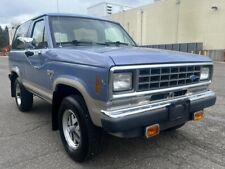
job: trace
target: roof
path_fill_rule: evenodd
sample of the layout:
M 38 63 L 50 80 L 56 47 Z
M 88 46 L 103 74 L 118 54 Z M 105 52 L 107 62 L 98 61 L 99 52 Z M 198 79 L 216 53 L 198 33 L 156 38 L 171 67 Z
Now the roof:
M 103 18 L 98 17 L 94 17 L 86 15 L 77 14 L 67 13 L 45 13 L 47 14 L 43 14 L 32 19 L 30 20 L 35 20 L 41 17 L 45 16 L 49 16 L 58 17 L 56 16 L 63 17 L 75 17 L 84 18 L 91 19 L 100 20 L 114 22 Z

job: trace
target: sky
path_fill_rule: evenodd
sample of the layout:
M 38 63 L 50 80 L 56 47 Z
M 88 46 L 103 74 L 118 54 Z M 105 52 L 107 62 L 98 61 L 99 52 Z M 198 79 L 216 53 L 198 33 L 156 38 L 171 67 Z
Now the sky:
M 35 16 L 45 13 L 57 12 L 57 0 L 1 0 L 0 11 L 0 25 L 4 27 L 4 26 L 23 22 Z M 60 12 L 72 13 L 81 14 L 87 14 L 87 8 L 98 3 L 103 1 L 117 3 L 130 6 L 133 7 L 138 7 L 147 4 L 151 3 L 153 0 L 88 0 L 90 1 L 84 0 L 59 0 L 59 6 Z

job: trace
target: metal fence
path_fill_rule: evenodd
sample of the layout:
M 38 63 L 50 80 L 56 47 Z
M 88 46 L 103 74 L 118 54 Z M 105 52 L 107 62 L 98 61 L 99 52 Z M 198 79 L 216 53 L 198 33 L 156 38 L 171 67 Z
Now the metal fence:
M 202 51 L 203 49 L 203 43 L 180 43 L 176 44 L 167 44 L 151 45 L 143 45 L 140 47 L 153 48 L 162 49 L 169 50 L 178 51 L 190 53 L 198 53 Z

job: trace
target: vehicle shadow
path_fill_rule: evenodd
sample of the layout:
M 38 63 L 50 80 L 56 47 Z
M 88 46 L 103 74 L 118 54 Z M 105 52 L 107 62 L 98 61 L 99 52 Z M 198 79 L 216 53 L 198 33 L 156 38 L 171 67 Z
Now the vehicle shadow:
M 118 138 L 105 133 L 103 135 L 102 152 L 94 158 L 82 163 L 77 163 L 70 159 L 64 150 L 58 133 L 51 134 L 51 105 L 46 102 L 39 99 L 35 99 L 33 110 L 31 114 L 33 114 L 31 118 L 39 118 L 39 120 L 48 122 L 46 127 L 49 128 L 48 132 L 48 140 L 54 140 L 56 153 L 61 155 L 62 159 L 58 159 L 57 163 L 60 165 L 68 165 L 72 168 L 78 168 L 87 169 L 91 168 L 98 169 L 102 168 L 109 169 L 144 168 L 180 168 L 180 166 L 189 166 L 192 168 L 200 167 L 203 163 L 200 164 L 195 158 L 202 158 L 206 160 L 211 161 L 208 157 L 206 152 L 213 154 L 221 154 L 222 150 L 218 149 L 215 150 L 209 142 L 214 140 L 209 136 L 213 134 L 203 131 L 201 127 L 205 123 L 188 123 L 183 127 L 175 131 L 165 132 L 161 132 L 159 136 L 150 139 L 140 138 L 124 139 L 126 138 Z M 219 163 L 219 159 L 214 161 Z M 199 132 L 203 132 L 200 135 Z
M 163 132 L 158 136 L 154 138 L 149 139 L 145 139 L 144 137 L 140 138 L 136 138 L 130 139 L 118 138 L 104 133 L 103 146 L 103 152 L 95 158 L 88 161 L 82 165 L 88 168 L 95 165 L 95 168 L 100 168 L 103 163 L 105 168 L 128 168 L 138 166 L 136 167 L 144 168 L 149 165 L 148 163 L 158 166 L 162 166 L 158 163 L 161 158 L 163 165 L 169 162 L 170 163 L 175 163 L 177 158 L 178 157 L 172 157 L 172 161 L 169 161 L 169 156 L 173 156 L 174 153 L 180 151 L 184 147 L 186 142 L 180 142 L 185 139 L 180 135 L 180 131 L 176 131 L 172 132 Z
M 53 139 L 57 142 L 58 150 L 63 151 L 62 153 L 66 160 L 70 165 L 76 165 L 82 168 L 97 168 L 95 169 L 104 168 L 131 168 L 131 166 L 135 168 L 144 168 L 147 166 L 156 166 L 163 169 L 165 165 L 176 166 L 176 168 L 179 163 L 183 163 L 185 161 L 185 157 L 182 156 L 182 150 L 186 149 L 186 154 L 188 147 L 192 146 L 189 141 L 191 137 L 192 142 L 199 141 L 190 135 L 186 136 L 185 127 L 176 131 L 168 132 L 163 132 L 158 136 L 154 138 L 148 139 L 143 138 L 145 137 L 139 138 L 126 139 L 124 138 L 118 138 L 105 133 L 103 135 L 102 152 L 94 158 L 84 162 L 80 164 L 72 161 L 63 149 L 61 142 L 60 137 L 56 137 Z M 34 107 L 33 111 L 33 115 L 45 119 L 49 122 L 48 126 L 49 128 L 49 132 L 51 132 L 51 105 L 39 99 L 35 99 Z M 40 113 L 42 116 L 44 117 L 40 117 Z M 65 162 L 60 161 L 65 164 Z

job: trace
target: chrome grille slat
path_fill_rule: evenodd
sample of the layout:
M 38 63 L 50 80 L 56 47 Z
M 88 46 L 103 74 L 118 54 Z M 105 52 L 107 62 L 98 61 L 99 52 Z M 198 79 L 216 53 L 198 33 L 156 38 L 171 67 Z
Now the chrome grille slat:
M 156 76 L 165 75 L 169 75 L 182 74 L 186 72 L 182 72 L 180 73 L 175 73 L 161 74 L 156 74 L 150 76 Z M 149 75 L 139 75 L 139 77 L 149 77 Z M 195 73 L 199 73 L 201 71 L 191 71 Z
M 137 72 L 137 91 L 144 91 L 160 89 L 165 88 L 181 86 L 186 85 L 195 84 L 200 82 L 200 73 L 201 67 L 200 65 L 191 66 L 187 65 L 189 66 L 166 67 L 156 68 L 148 68 L 138 69 Z M 190 77 L 193 75 L 195 75 L 199 78 L 194 81 L 192 81 Z

